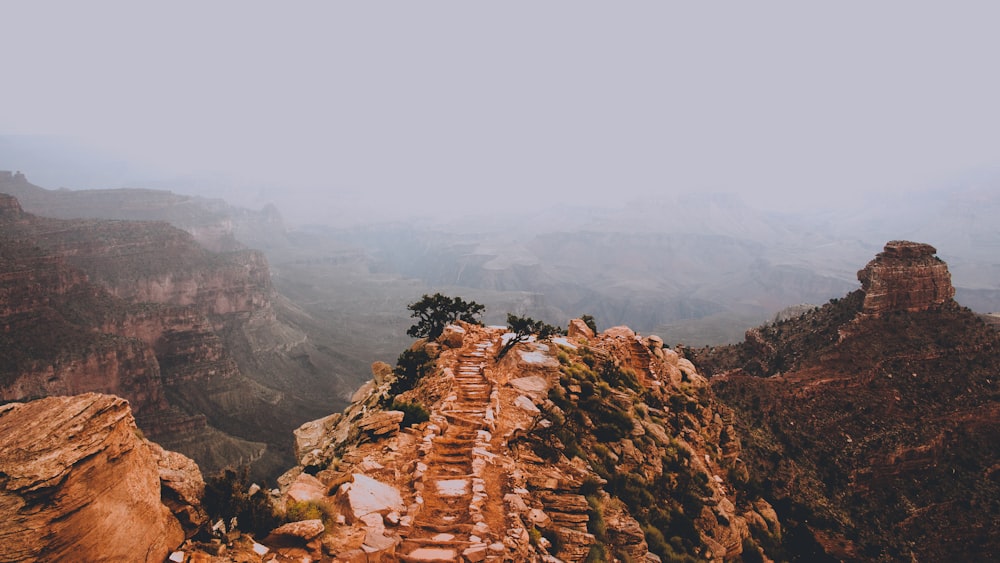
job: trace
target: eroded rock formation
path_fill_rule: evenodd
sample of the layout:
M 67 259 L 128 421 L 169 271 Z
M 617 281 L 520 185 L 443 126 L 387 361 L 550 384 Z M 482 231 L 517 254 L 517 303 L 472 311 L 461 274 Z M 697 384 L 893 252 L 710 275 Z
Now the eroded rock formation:
M 315 349 L 307 335 L 276 320 L 267 262 L 259 252 L 244 250 L 216 253 L 199 246 L 190 235 L 165 223 L 47 219 L 22 212 L 16 199 L 4 195 L 0 201 L 0 400 L 21 400 L 94 391 L 119 395 L 129 400 L 141 428 L 154 440 L 198 459 L 207 472 L 239 463 L 256 462 L 257 474 L 275 473 L 292 461 L 287 434 L 303 421 L 329 411 L 329 404 L 342 404 L 336 398 L 339 381 L 312 363 Z
M 194 462 L 174 452 L 166 452 L 141 437 L 126 401 L 114 396 L 90 393 L 76 396 L 47 398 L 27 403 L 10 403 L 0 407 L 0 528 L 0 562 L 91 560 L 160 562 L 185 539 L 186 531 L 191 533 L 206 519 L 199 504 L 204 484 Z M 169 498 L 161 498 L 161 489 Z
M 968 561 L 990 559 L 1000 548 L 994 529 L 1000 514 L 996 445 L 1000 440 L 1000 394 L 996 378 L 1000 368 L 1000 336 L 979 317 L 955 303 L 947 267 L 928 245 L 893 240 L 859 275 L 864 288 L 793 318 L 783 319 L 747 332 L 744 344 L 698 351 L 698 366 L 712 375 L 712 390 L 736 412 L 735 426 L 744 446 L 742 457 L 751 473 L 764 483 L 800 558 L 812 560 L 873 561 Z
M 897 240 L 888 242 L 881 253 L 857 273 L 865 295 L 862 311 L 867 314 L 880 315 L 894 311 L 917 312 L 940 306 L 951 301 L 956 293 L 946 264 L 936 256 L 936 249 L 928 244 Z

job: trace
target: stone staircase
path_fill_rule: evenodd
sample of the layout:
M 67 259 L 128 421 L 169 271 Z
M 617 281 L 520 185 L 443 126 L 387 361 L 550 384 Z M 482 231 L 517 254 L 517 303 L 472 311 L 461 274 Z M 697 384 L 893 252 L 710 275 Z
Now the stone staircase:
M 455 377 L 456 387 L 453 400 L 447 401 L 437 417 L 439 423 L 431 426 L 430 434 L 425 439 L 426 448 L 423 460 L 417 466 L 418 511 L 409 530 L 397 551 L 400 562 L 453 563 L 481 561 L 487 559 L 490 531 L 483 519 L 482 507 L 488 499 L 482 474 L 483 456 L 490 456 L 490 434 L 488 429 L 492 420 L 491 397 L 493 386 L 485 376 L 484 369 L 492 352 L 493 343 L 488 337 L 464 349 L 459 359 Z M 445 428 L 440 434 L 434 434 L 434 429 Z

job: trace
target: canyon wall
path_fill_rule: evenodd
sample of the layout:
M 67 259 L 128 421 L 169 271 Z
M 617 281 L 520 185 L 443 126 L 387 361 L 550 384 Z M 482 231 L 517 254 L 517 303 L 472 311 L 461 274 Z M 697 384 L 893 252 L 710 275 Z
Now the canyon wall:
M 46 219 L 23 212 L 16 198 L 0 194 L 0 400 L 20 400 L 91 391 L 121 395 L 131 402 L 140 425 L 150 437 L 197 458 L 207 471 L 255 460 L 266 475 L 290 461 L 290 431 L 303 421 L 338 407 L 339 380 L 313 364 L 308 336 L 276 320 L 267 260 L 258 252 L 246 249 L 215 253 L 199 245 L 190 235 L 163 222 L 150 222 Z

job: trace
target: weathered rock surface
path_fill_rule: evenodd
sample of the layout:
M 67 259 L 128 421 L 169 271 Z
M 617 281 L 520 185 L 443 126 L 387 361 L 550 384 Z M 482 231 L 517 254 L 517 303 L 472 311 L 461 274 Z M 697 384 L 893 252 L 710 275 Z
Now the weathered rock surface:
M 905 241 L 889 241 L 880 254 L 857 273 L 865 295 L 863 310 L 865 314 L 880 315 L 894 311 L 917 312 L 940 306 L 951 301 L 956 293 L 946 264 L 935 256 L 936 250 L 932 245 Z
M 589 340 L 595 337 L 594 331 L 581 319 L 571 319 L 567 328 L 567 334 L 568 338 L 581 338 Z
M 317 537 L 324 532 L 325 528 L 321 520 L 316 519 L 291 522 L 278 527 L 271 532 L 271 536 L 283 536 L 291 538 L 297 538 L 304 541 L 309 541 Z
M 494 360 L 505 331 L 462 323 L 465 334 L 461 347 L 442 346 L 434 351 L 437 363 L 409 390 L 391 397 L 392 375 L 377 385 L 373 380 L 345 412 L 304 425 L 297 431 L 299 464 L 278 479 L 283 500 L 323 507 L 324 518 L 336 522 L 307 544 L 291 546 L 276 537 L 263 540 L 281 556 L 319 558 L 318 551 L 337 561 L 582 561 L 594 557 L 654 561 L 682 553 L 700 560 L 733 561 L 748 549 L 767 560 L 762 547 L 782 533 L 767 502 L 748 494 L 738 480 L 740 447 L 727 410 L 711 401 L 706 382 L 686 360 L 654 338 L 640 339 L 624 326 L 576 348 L 551 342 L 522 342 L 500 361 Z M 400 429 L 401 412 L 387 410 L 396 401 L 420 404 L 428 413 L 427 420 Z
M 733 421 L 724 420 L 726 438 L 742 441 L 744 471 L 764 481 L 777 513 L 759 508 L 746 519 L 751 529 L 771 531 L 777 517 L 789 535 L 803 542 L 795 547 L 817 559 L 865 560 L 973 561 L 993 558 L 1000 548 L 994 525 L 1000 518 L 998 495 L 996 442 L 1000 441 L 1000 401 L 996 374 L 1000 372 L 1000 337 L 994 329 L 954 302 L 948 272 L 929 245 L 894 241 L 859 274 L 864 288 L 791 319 L 782 320 L 748 331 L 745 344 L 708 350 L 697 357 L 699 367 L 713 371 L 712 390 L 736 412 Z M 715 538 L 721 544 L 736 538 L 720 535 Z
M 331 396 L 337 396 L 337 380 L 312 363 L 314 356 L 307 336 L 277 321 L 267 262 L 259 252 L 242 250 L 214 253 L 198 245 L 189 234 L 161 222 L 70 220 L 47 219 L 22 212 L 16 199 L 2 196 L 0 220 L 0 327 L 0 400 L 21 400 L 94 391 L 126 397 L 142 430 L 165 447 L 193 456 L 208 472 L 239 463 L 254 462 L 261 475 L 292 461 L 286 433 L 305 421 L 328 411 Z
M 0 407 L 0 514 L 0 561 L 108 560 L 160 562 L 185 539 L 185 532 L 174 513 L 180 513 L 192 525 L 201 508 L 190 503 L 203 485 L 195 465 L 171 452 L 162 452 L 140 437 L 127 402 L 117 397 L 89 393 L 70 397 L 53 397 L 27 403 L 11 403 Z M 161 489 L 171 490 L 170 508 L 161 497 Z

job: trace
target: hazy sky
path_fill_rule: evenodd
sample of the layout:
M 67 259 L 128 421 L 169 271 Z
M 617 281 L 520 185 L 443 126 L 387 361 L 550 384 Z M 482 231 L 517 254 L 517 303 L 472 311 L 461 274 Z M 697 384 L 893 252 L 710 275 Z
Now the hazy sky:
M 0 5 L 0 57 L 4 78 L 0 93 L 0 134 L 66 134 L 167 175 L 212 173 L 248 186 L 247 202 L 268 187 L 293 196 L 321 189 L 320 205 L 298 206 L 321 215 L 323 206 L 345 201 L 371 206 L 394 200 L 415 207 L 520 201 L 595 203 L 688 190 L 738 192 L 751 202 L 796 204 L 876 191 L 923 188 L 950 180 L 974 167 L 1000 165 L 1000 4 L 990 2 L 806 2 L 160 2 L 5 2 Z

